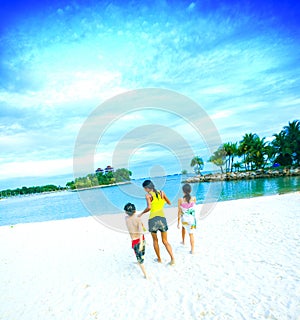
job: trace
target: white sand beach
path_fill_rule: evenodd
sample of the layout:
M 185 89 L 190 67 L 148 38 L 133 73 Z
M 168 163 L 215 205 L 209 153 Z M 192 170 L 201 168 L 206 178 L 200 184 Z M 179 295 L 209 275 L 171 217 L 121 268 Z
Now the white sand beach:
M 171 320 L 178 319 L 300 319 L 300 193 L 294 193 L 223 202 L 219 202 L 209 216 L 202 220 L 198 220 L 198 227 L 195 235 L 196 255 L 190 255 L 188 241 L 185 246 L 180 244 L 181 234 L 174 223 L 169 226 L 169 241 L 173 248 L 176 261 L 176 266 L 168 266 L 169 258 L 166 251 L 160 241 L 163 264 L 154 261 L 155 257 L 150 234 L 146 234 L 146 250 L 145 263 L 150 279 L 144 279 L 136 261 L 131 245 L 129 235 L 111 230 L 98 222 L 93 217 L 1 227 L 0 234 L 0 320 L 49 320 L 138 319 L 152 320 L 157 319 Z M 176 218 L 177 211 L 174 207 L 167 211 Z

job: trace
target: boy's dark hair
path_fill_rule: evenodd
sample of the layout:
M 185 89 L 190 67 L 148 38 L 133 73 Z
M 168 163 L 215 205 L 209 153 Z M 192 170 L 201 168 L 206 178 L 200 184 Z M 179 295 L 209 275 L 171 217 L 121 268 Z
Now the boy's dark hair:
M 124 207 L 125 212 L 130 216 L 131 216 L 135 213 L 136 209 L 134 204 L 130 203 L 127 203 Z

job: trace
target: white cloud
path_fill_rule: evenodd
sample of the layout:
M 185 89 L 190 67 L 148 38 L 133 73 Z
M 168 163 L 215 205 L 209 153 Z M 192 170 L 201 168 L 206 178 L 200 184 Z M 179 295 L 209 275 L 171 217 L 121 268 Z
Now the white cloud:
M 263 108 L 264 107 L 266 107 L 267 103 L 265 102 L 254 102 L 256 103 L 247 104 L 243 104 L 238 108 L 233 109 L 237 112 L 241 112 L 243 113 L 245 111 L 251 111 Z
M 292 97 L 283 99 L 282 100 L 277 102 L 277 106 L 287 107 L 288 106 L 300 106 L 300 98 L 296 97 Z
M 22 93 L 0 91 L 0 99 L 7 104 L 24 108 L 31 108 L 36 106 L 40 106 L 45 109 L 50 108 L 57 107 L 61 108 L 62 104 L 87 100 L 96 99 L 100 102 L 126 91 L 126 88 L 120 87 L 121 79 L 121 74 L 118 72 L 110 72 L 108 71 L 101 73 L 93 71 L 88 71 L 84 72 L 64 73 L 53 73 L 48 75 L 49 83 L 41 90 L 33 92 L 33 91 Z
M 13 162 L 8 163 L 4 163 L 0 165 L 0 173 L 1 179 L 17 177 L 36 176 L 50 176 L 68 173 L 73 171 L 73 163 L 72 159 L 55 159 L 57 160 L 27 161 L 23 161 L 17 160 Z
M 234 111 L 232 110 L 226 109 L 228 110 L 222 110 L 215 113 L 210 116 L 212 120 L 227 118 L 233 115 L 234 113 Z
M 211 87 L 204 88 L 198 91 L 200 92 L 198 93 L 203 94 L 207 94 L 212 95 L 217 94 L 221 94 L 230 92 L 232 89 L 232 87 L 227 85 L 219 85 L 221 86 Z
M 191 2 L 187 8 L 187 11 L 193 11 L 196 5 L 196 3 L 195 2 Z

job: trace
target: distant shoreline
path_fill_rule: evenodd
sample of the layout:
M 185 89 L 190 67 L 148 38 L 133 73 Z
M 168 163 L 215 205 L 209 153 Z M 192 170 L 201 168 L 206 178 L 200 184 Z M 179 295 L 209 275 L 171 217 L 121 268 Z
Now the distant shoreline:
M 232 172 L 222 173 L 217 173 L 201 175 L 196 176 L 187 178 L 188 179 L 183 180 L 183 183 L 190 183 L 213 182 L 223 181 L 246 180 L 259 179 L 263 178 L 266 179 L 284 177 L 300 176 L 300 168 L 292 169 L 288 169 L 286 168 L 282 170 L 265 170 L 267 171 L 262 170 L 250 171 Z
M 122 182 L 105 185 L 101 185 L 89 187 L 82 188 L 76 189 L 71 190 L 71 189 L 64 188 L 60 190 L 47 191 L 30 193 L 26 194 L 18 194 L 6 196 L 0 196 L 0 200 L 3 200 L 12 197 L 19 197 L 24 196 L 24 197 L 33 195 L 44 194 L 48 194 L 60 192 L 71 192 L 84 191 L 94 189 L 104 188 L 109 187 L 121 185 L 129 184 L 133 183 L 130 181 L 125 181 L 127 182 Z
M 121 182 L 105 185 L 101 185 L 89 187 L 82 188 L 70 190 L 71 192 L 84 191 L 94 189 L 104 188 L 109 187 L 121 185 L 129 184 L 133 183 L 131 181 L 127 181 L 125 182 Z

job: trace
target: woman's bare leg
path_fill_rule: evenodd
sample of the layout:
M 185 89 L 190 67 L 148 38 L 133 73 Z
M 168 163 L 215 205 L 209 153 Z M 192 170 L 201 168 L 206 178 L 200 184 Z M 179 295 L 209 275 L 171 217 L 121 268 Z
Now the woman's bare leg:
M 153 241 L 153 245 L 155 252 L 157 256 L 158 262 L 161 262 L 160 251 L 159 245 L 158 242 L 157 234 L 155 233 L 151 233 Z
M 189 234 L 190 238 L 191 250 L 191 254 L 194 254 L 194 234 Z
M 173 254 L 171 245 L 168 243 L 167 236 L 167 232 L 161 232 L 162 241 L 165 246 L 167 251 L 169 254 L 171 258 L 170 264 L 174 264 L 175 262 L 175 260 Z
M 185 244 L 185 229 L 186 228 L 182 227 L 182 244 Z

